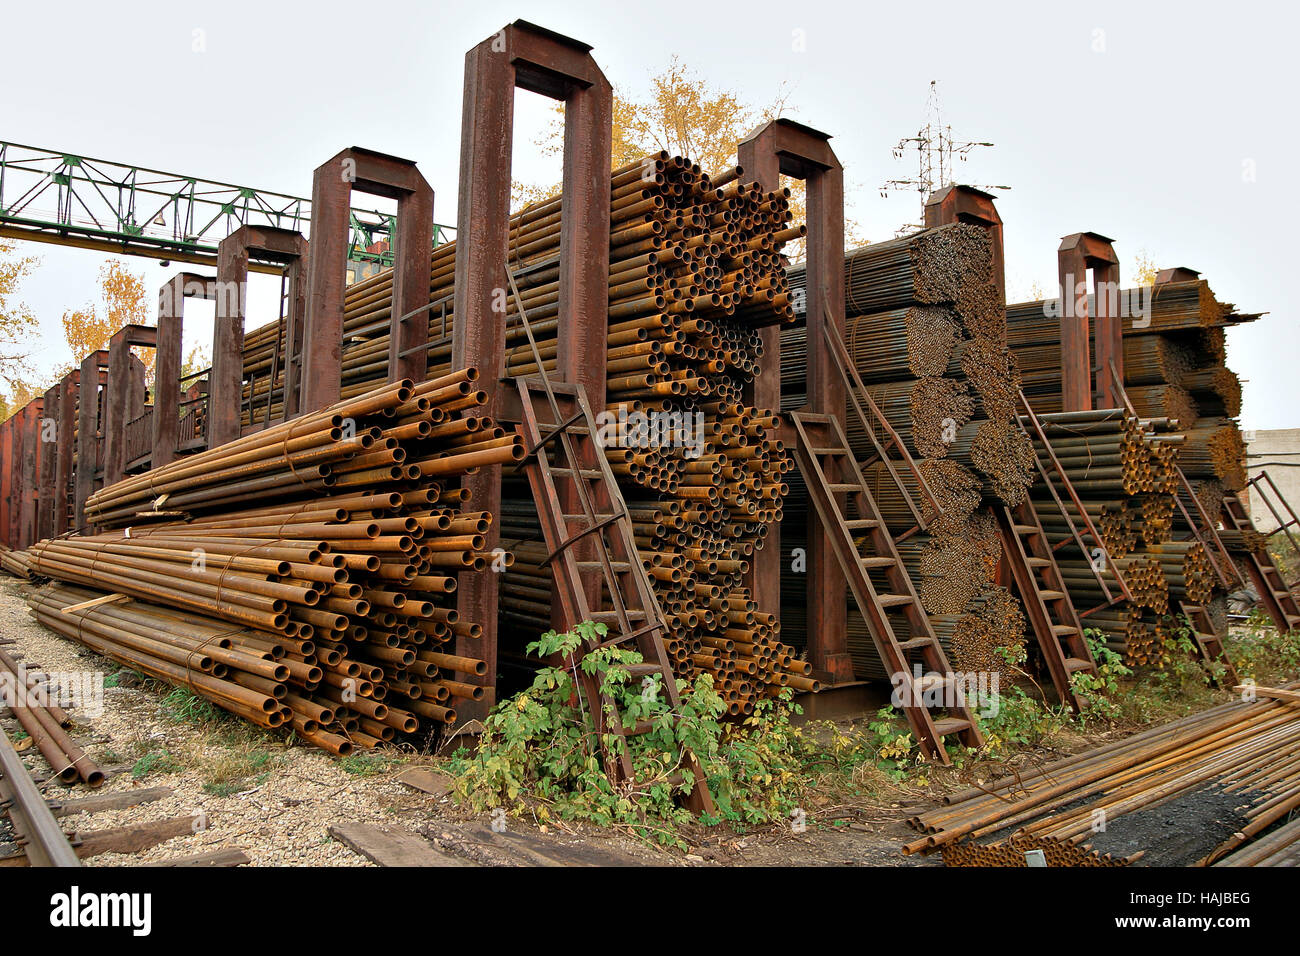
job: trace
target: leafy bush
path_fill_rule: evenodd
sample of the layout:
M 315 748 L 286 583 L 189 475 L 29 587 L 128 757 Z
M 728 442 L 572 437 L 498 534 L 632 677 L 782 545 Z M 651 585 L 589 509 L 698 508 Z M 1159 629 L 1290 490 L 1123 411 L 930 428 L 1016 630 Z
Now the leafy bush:
M 706 674 L 689 684 L 678 680 L 679 709 L 674 713 L 656 675 L 636 684 L 627 668 L 643 661 L 640 653 L 613 645 L 592 651 L 571 663 L 584 644 L 598 643 L 608 631 L 605 625 L 586 622 L 565 633 L 548 632 L 527 648 L 542 659 L 557 657 L 568 665 L 542 667 L 529 689 L 497 705 L 487 719 L 478 752 L 457 751 L 449 769 L 457 776 L 457 799 L 480 812 L 502 806 L 518 816 L 530 811 L 542 823 L 553 818 L 625 826 L 660 843 L 682 845 L 675 826 L 692 821 L 681 802 L 696 782 L 682 755 L 689 750 L 699 762 L 716 806 L 716 815 L 700 822 L 754 825 L 780 820 L 795 809 L 804 785 L 800 772 L 800 733 L 790 723 L 790 698 L 762 701 L 753 715 L 738 725 L 719 722 L 726 709 Z M 577 678 L 576 668 L 591 676 L 613 703 L 604 720 L 621 721 L 627 729 L 644 722 L 647 732 L 626 737 L 609 731 L 598 740 L 592 708 L 601 704 L 587 699 Z M 605 771 L 604 760 L 618 760 L 626 755 L 632 777 L 615 785 Z

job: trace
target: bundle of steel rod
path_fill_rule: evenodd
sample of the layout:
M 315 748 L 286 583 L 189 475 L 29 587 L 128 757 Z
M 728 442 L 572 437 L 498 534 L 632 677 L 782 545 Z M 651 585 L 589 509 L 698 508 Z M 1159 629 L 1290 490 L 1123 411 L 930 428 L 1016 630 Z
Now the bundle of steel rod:
M 924 533 L 907 537 L 898 550 L 929 616 L 981 622 L 990 643 L 1010 644 L 1023 636 L 1009 617 L 976 613 L 979 608 L 1001 606 L 992 584 L 1002 548 L 994 520 L 980 509 L 983 503 L 1023 501 L 1031 480 L 1032 448 L 1014 420 L 1020 379 L 1014 358 L 1006 348 L 1004 302 L 989 278 L 992 248 L 987 232 L 976 226 L 952 225 L 854 251 L 846 257 L 845 345 L 874 402 L 917 462 L 943 512 Z M 794 328 L 782 331 L 783 409 L 804 405 L 807 327 L 797 318 Z M 865 473 L 887 524 L 894 534 L 906 534 L 917 521 L 886 469 L 877 465 Z M 884 674 L 858 609 L 849 606 L 851 648 L 857 672 L 878 678 Z M 874 446 L 855 414 L 845 424 L 851 447 L 860 460 L 871 457 Z M 787 508 L 797 524 L 804 513 L 802 488 L 796 478 Z M 790 286 L 797 292 L 807 284 L 804 268 L 792 268 Z M 911 475 L 901 476 L 914 500 L 921 500 Z M 955 623 L 940 636 L 946 640 Z
M 1259 839 L 1262 859 L 1272 855 L 1274 845 L 1295 840 L 1291 833 L 1268 842 L 1300 802 L 1300 709 L 1285 700 L 1261 699 L 1255 702 L 1235 701 L 1056 762 L 945 798 L 946 805 L 911 818 L 910 825 L 926 834 L 904 846 L 903 853 L 930 852 L 966 841 L 993 848 L 1012 838 L 1032 837 L 1049 843 L 1093 849 L 1152 831 L 1129 828 L 1125 815 L 1194 806 L 1198 800 L 1218 798 L 1237 807 L 1237 826 L 1228 827 L 1221 843 L 1191 849 L 1192 859 L 1175 858 L 1177 847 L 1146 846 L 1144 862 L 1159 865 L 1203 865 L 1216 862 Z M 1104 833 L 1096 833 L 1094 821 L 1099 810 L 1108 822 Z M 1294 688 L 1274 692 L 1295 698 Z
M 486 671 L 484 661 L 445 652 L 443 646 L 456 637 L 477 638 L 482 624 L 460 620 L 449 603 L 457 572 L 509 566 L 508 552 L 484 552 L 484 536 L 495 516 L 467 509 L 466 493 L 448 485 L 476 467 L 522 460 L 521 438 L 504 435 L 491 420 L 469 414 L 482 399 L 471 387 L 478 374 L 472 369 L 420 384 L 397 383 L 101 490 L 87 504 L 88 513 L 117 531 L 40 542 L 32 548 L 32 573 L 154 602 L 272 635 L 234 642 L 280 648 L 296 689 L 286 698 L 297 722 L 316 721 L 307 739 L 337 753 L 346 741 L 364 746 L 456 717 L 448 698 L 482 695 L 457 675 L 478 677 Z
M 106 781 L 103 772 L 84 752 L 64 729 L 72 723 L 69 716 L 58 704 L 62 699 L 57 691 L 44 679 L 47 675 L 34 672 L 4 651 L 0 651 L 0 707 L 7 706 L 50 766 L 55 777 L 66 785 L 80 780 L 95 789 Z

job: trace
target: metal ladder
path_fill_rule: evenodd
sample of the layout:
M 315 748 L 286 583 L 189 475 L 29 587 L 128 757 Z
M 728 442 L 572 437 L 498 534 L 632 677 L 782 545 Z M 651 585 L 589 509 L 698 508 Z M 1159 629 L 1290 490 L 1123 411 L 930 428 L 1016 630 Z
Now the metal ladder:
M 900 493 L 915 521 L 914 526 L 898 536 L 899 542 L 926 528 L 942 512 L 922 472 L 892 425 L 870 396 L 844 343 L 828 324 L 823 324 L 823 335 L 848 399 L 848 404 L 872 445 L 872 456 L 859 464 L 860 469 L 868 469 L 878 462 L 882 463 Z M 925 512 L 917 504 L 898 471 L 900 465 L 911 474 L 924 500 Z M 875 434 L 878 427 L 883 434 L 883 440 Z
M 1289 529 L 1300 525 L 1300 518 L 1284 496 L 1267 471 L 1262 470 L 1260 474 L 1247 481 L 1247 488 L 1255 491 L 1279 525 L 1265 536 L 1270 539 L 1280 533 L 1285 534 L 1295 553 L 1300 556 L 1300 544 Z M 1279 506 L 1285 510 L 1289 518 L 1284 518 L 1270 497 L 1270 491 Z
M 1180 608 L 1187 619 L 1198 655 L 1203 661 L 1222 664 L 1225 668 L 1223 676 L 1215 679 L 1219 686 L 1230 688 L 1238 683 L 1238 675 L 1224 648 L 1223 638 L 1206 608 L 1187 601 L 1180 601 Z
M 1076 712 L 1081 711 L 1081 703 L 1072 684 L 1072 676 L 1077 673 L 1097 674 L 1097 666 L 1084 635 L 1084 626 L 1071 600 L 1032 501 L 1028 497 L 1013 509 L 1003 506 L 995 508 L 1003 545 L 1003 550 L 1041 653 L 1047 666 L 1059 698 Z
M 853 454 L 841 424 L 836 416 L 797 411 L 789 414 L 796 434 L 795 453 L 812 501 L 856 603 L 864 616 L 880 659 L 889 670 L 904 712 L 921 748 L 929 759 L 950 762 L 943 738 L 954 734 L 968 747 L 982 744 L 978 725 L 927 617 L 916 591 Z M 905 615 L 912 637 L 901 642 L 895 634 L 890 614 Z M 910 671 L 909 651 L 920 651 L 926 671 L 918 677 Z M 889 591 L 879 591 L 871 578 L 871 572 L 882 574 Z M 844 509 L 851 500 L 859 517 L 851 519 Z M 949 716 L 936 716 L 936 710 L 948 710 Z M 855 540 L 855 531 L 865 533 Z
M 602 689 L 600 679 L 578 666 L 582 655 L 615 645 L 637 649 L 643 661 L 627 668 L 635 680 L 660 677 L 660 690 L 674 715 L 680 713 L 680 698 L 664 639 L 668 627 L 635 544 L 631 517 L 604 451 L 585 392 L 580 384 L 554 384 L 544 372 L 539 352 L 512 274 L 506 271 L 524 329 L 537 360 L 538 374 L 515 379 L 522 408 L 522 423 L 516 428 L 526 442 L 525 469 L 538 513 L 562 615 L 567 628 L 585 621 L 606 625 L 607 633 L 598 641 L 585 641 L 580 655 L 570 663 L 589 707 L 607 773 L 616 783 L 635 786 L 627 739 L 653 730 L 648 720 L 627 727 L 613 700 Z M 690 749 L 682 748 L 683 772 L 693 775 L 694 784 L 684 803 L 696 816 L 714 809 L 702 768 Z M 603 742 L 609 733 L 624 739 L 614 760 Z M 568 502 L 577 502 L 578 513 L 565 513 Z M 580 550 L 594 554 L 595 560 L 581 560 Z
M 1272 556 L 1266 548 L 1245 552 L 1247 572 L 1258 592 L 1265 609 L 1280 632 L 1285 633 L 1300 625 L 1300 608 L 1293 593 L 1287 586 Z M 1225 524 L 1241 533 L 1253 530 L 1253 523 L 1238 495 L 1229 493 L 1223 497 L 1223 512 Z

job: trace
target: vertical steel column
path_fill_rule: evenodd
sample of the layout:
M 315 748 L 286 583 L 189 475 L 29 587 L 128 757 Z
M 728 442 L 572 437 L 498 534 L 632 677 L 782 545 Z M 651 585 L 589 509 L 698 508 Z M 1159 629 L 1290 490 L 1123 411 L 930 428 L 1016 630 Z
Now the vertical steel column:
M 60 384 L 59 405 L 57 420 L 58 439 L 55 481 L 57 501 L 55 507 L 53 535 L 61 535 L 70 530 L 71 523 L 68 511 L 69 489 L 73 480 L 75 447 L 74 434 L 76 430 L 78 396 L 80 372 L 74 369 L 63 378 Z
M 994 204 L 994 197 L 986 192 L 967 185 L 950 185 L 933 192 L 926 201 L 924 225 L 929 228 L 956 223 L 967 223 L 981 226 L 989 230 L 992 246 L 992 261 L 991 278 L 1005 303 L 1005 265 L 1003 231 L 1003 222 Z
M 48 538 L 53 534 L 56 510 L 55 482 L 56 478 L 56 463 L 59 438 L 59 426 L 58 417 L 61 383 L 56 383 L 44 392 L 42 414 L 37 423 L 38 473 L 38 497 L 36 509 L 36 525 L 35 532 L 37 540 Z
M 502 419 L 499 383 L 504 363 L 506 280 L 514 93 L 516 87 L 565 101 L 566 112 L 559 290 L 558 377 L 584 385 L 594 412 L 604 407 L 608 285 L 609 191 L 612 91 L 585 44 L 519 19 L 467 52 L 463 104 L 452 366 L 477 366 L 490 401 L 484 413 Z M 485 701 L 457 708 L 464 718 L 482 716 L 495 699 L 499 576 L 489 573 L 461 575 L 457 592 L 460 617 L 482 623 L 484 633 L 481 641 L 458 640 L 458 652 L 487 661 Z M 501 467 L 493 466 L 463 480 L 477 509 L 500 513 Z M 499 530 L 494 524 L 485 546 L 490 550 L 499 546 Z
M 89 526 L 84 513 L 85 502 L 95 490 L 95 480 L 99 457 L 100 404 L 99 399 L 101 370 L 107 367 L 108 351 L 100 350 L 89 355 L 82 361 L 79 379 L 77 446 L 77 458 L 75 471 L 74 524 L 77 531 L 85 531 Z
M 1092 408 L 1093 372 L 1095 367 L 1097 389 L 1104 407 L 1114 407 L 1117 400 L 1111 380 L 1110 365 L 1113 361 L 1122 382 L 1123 370 L 1122 330 L 1117 308 L 1117 294 L 1119 277 L 1118 261 L 1109 238 L 1090 232 L 1064 236 L 1058 251 L 1058 267 L 1062 356 L 1062 395 L 1064 411 L 1088 410 Z M 1093 274 L 1097 312 L 1096 335 L 1096 363 L 1091 359 L 1087 273 L 1091 267 Z
M 242 227 L 220 242 L 218 249 L 217 297 L 215 311 L 207 422 L 207 447 L 211 449 L 238 438 L 241 430 L 242 354 L 249 254 L 246 231 L 248 227 Z
M 216 287 L 216 313 L 209 395 L 207 447 L 212 448 L 240 437 L 243 381 L 243 361 L 242 356 L 249 258 L 286 265 L 291 286 L 289 314 L 285 318 L 286 353 L 294 337 L 305 325 L 303 311 L 305 300 L 300 291 L 304 277 L 303 261 L 310 255 L 307 240 L 298 232 L 270 227 L 242 226 L 221 241 L 218 247 L 218 273 Z M 290 410 L 298 400 L 297 391 L 285 387 L 284 418 L 291 417 Z M 250 428 L 256 431 L 256 425 L 250 420 Z
M 829 143 L 830 135 L 787 119 L 778 119 L 766 123 L 738 145 L 738 165 L 765 190 L 780 189 L 780 175 L 803 179 L 807 185 L 807 278 L 805 312 L 807 319 L 807 406 L 810 411 L 845 419 L 846 399 L 843 382 L 824 343 L 824 329 L 841 338 L 844 330 L 844 231 L 842 167 Z M 811 515 L 808 527 L 807 633 L 809 658 L 818 677 L 830 683 L 852 681 L 854 674 L 847 646 L 847 585 L 822 524 Z M 753 558 L 746 582 L 754 598 L 779 611 L 781 561 L 779 528 L 774 528 Z M 747 390 L 746 400 L 759 407 L 780 411 L 780 356 L 779 329 L 774 326 L 763 330 L 764 370 Z
M 177 458 L 180 393 L 179 389 L 182 360 L 185 299 L 189 297 L 213 299 L 217 296 L 215 280 L 192 273 L 179 273 L 159 289 L 159 301 L 151 468 L 159 468 Z
M 122 329 L 112 335 L 109 342 L 108 385 L 105 399 L 103 432 L 104 440 L 103 473 L 104 487 L 109 487 L 125 477 L 125 436 L 131 380 L 130 348 Z
M 25 549 L 36 541 L 40 446 L 39 435 L 44 403 L 43 397 L 30 402 L 24 409 L 22 417 L 23 441 L 22 475 L 23 487 L 19 547 Z
M 302 399 L 298 413 L 313 412 L 339 401 L 341 382 L 341 356 L 351 194 L 355 190 L 396 200 L 398 204 L 393 252 L 393 290 L 390 316 L 389 381 L 408 378 L 417 382 L 427 379 L 427 357 L 430 259 L 433 237 L 434 192 L 412 161 L 353 146 L 342 151 L 316 169 L 313 180 L 312 238 L 314 253 L 310 260 L 307 320 L 302 341 Z
M 0 423 L 0 540 L 7 546 L 12 546 L 9 524 L 11 485 L 11 453 L 10 446 L 13 418 L 11 417 Z

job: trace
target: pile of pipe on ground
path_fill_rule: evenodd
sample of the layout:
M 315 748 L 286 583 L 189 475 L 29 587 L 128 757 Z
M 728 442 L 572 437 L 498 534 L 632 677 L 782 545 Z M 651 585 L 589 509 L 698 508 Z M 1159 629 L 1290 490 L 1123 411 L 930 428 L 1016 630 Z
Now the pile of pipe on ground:
M 930 229 L 904 239 L 870 245 L 847 254 L 845 262 L 846 307 L 845 345 L 870 395 L 916 460 L 942 513 L 927 530 L 900 543 L 899 551 L 937 634 L 961 669 L 988 662 L 994 649 L 1024 640 L 1024 620 L 1012 596 L 994 588 L 994 574 L 1002 551 L 997 526 L 985 503 L 1014 504 L 1024 499 L 1032 477 L 1032 450 L 1015 421 L 1019 372 L 1006 346 L 1004 303 L 990 277 L 992 248 L 988 233 L 980 227 L 960 224 Z M 794 410 L 806 403 L 807 328 L 799 315 L 794 326 L 781 332 L 783 409 Z M 915 519 L 884 466 L 864 471 L 890 530 L 897 536 L 915 524 Z M 848 618 L 850 648 L 859 676 L 886 677 L 860 611 L 851 603 Z M 790 558 L 783 576 L 783 620 L 792 635 L 803 632 L 804 575 L 790 573 Z M 871 440 L 851 412 L 846 429 L 855 455 L 862 461 L 872 456 Z M 807 513 L 806 493 L 796 475 L 787 507 L 796 521 Z M 804 268 L 791 269 L 791 288 L 802 291 L 807 283 Z M 914 501 L 924 501 L 909 475 L 903 475 Z M 803 547 L 805 543 L 785 536 L 783 548 Z
M 606 408 L 624 437 L 606 453 L 635 519 L 638 542 L 669 624 L 668 645 L 679 678 L 709 671 L 733 713 L 750 713 L 756 700 L 788 683 L 811 690 L 806 667 L 779 638 L 780 624 L 740 582 L 750 559 L 781 514 L 786 475 L 794 466 L 775 434 L 776 411 L 744 404 L 744 386 L 758 374 L 763 350 L 757 328 L 793 319 L 782 247 L 805 234 L 803 225 L 792 225 L 787 191 L 763 191 L 736 167 L 710 177 L 689 160 L 661 153 L 612 172 Z M 509 260 L 546 373 L 556 369 L 561 196 L 522 209 L 510 219 Z M 347 396 L 386 376 L 393 274 L 388 270 L 348 287 L 345 303 L 342 395 Z M 437 247 L 431 255 L 429 374 L 437 377 L 450 369 L 456 242 Z M 244 345 L 244 377 L 253 379 L 247 397 L 252 416 L 274 415 L 281 404 L 282 375 L 270 376 L 283 349 L 283 322 L 249 332 Z M 550 600 L 522 565 L 503 579 L 501 611 L 504 659 L 511 657 L 512 633 L 531 635 L 550 627 Z M 512 293 L 506 300 L 506 375 L 534 375 L 539 369 Z M 503 511 L 528 512 L 533 501 L 525 483 L 505 484 Z M 509 547 L 542 543 L 535 521 L 511 527 Z M 642 442 L 640 424 L 655 422 L 654 438 Z
M 87 515 L 103 532 L 41 541 L 30 549 L 32 575 L 136 599 L 124 608 L 106 603 L 64 615 L 60 608 L 77 602 L 78 592 L 62 587 L 38 594 L 32 605 L 43 622 L 119 660 L 193 690 L 224 708 L 265 727 L 292 725 L 300 737 L 338 754 L 455 720 L 454 698 L 481 699 L 485 662 L 450 652 L 446 644 L 481 634 L 481 623 L 460 620 L 450 601 L 458 571 L 508 565 L 510 554 L 484 550 L 493 515 L 472 510 L 456 481 L 474 468 L 522 460 L 522 440 L 473 412 L 486 398 L 472 387 L 478 372 L 470 368 L 420 384 L 394 383 L 102 489 L 87 500 Z
M 44 679 L 45 675 L 33 671 L 17 661 L 6 652 L 0 649 L 0 706 L 6 705 L 50 766 L 56 778 L 65 785 L 80 781 L 95 789 L 105 782 L 105 775 L 65 730 L 71 723 L 69 716 L 57 703 L 56 690 Z
M 1286 822 L 1300 804 L 1300 711 L 1293 701 L 1262 698 L 1254 702 L 1235 701 L 1113 743 L 947 797 L 945 805 L 910 818 L 909 823 L 925 835 L 904 846 L 904 853 L 943 851 L 947 865 L 1023 865 L 1026 849 L 1044 849 L 1050 865 L 1271 865 L 1293 865 L 1300 856 L 1300 828 Z M 1170 832 L 1166 821 L 1176 816 L 1184 823 L 1179 834 Z M 1202 823 L 1185 823 L 1203 814 Z

